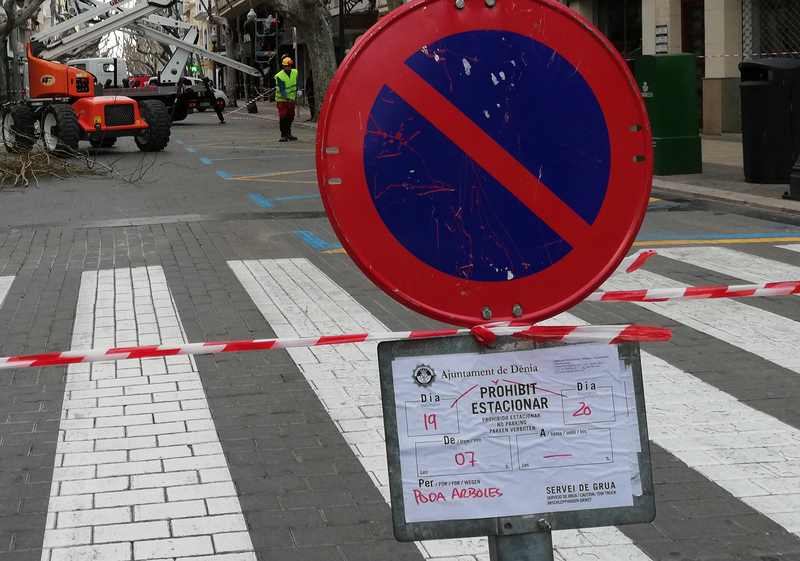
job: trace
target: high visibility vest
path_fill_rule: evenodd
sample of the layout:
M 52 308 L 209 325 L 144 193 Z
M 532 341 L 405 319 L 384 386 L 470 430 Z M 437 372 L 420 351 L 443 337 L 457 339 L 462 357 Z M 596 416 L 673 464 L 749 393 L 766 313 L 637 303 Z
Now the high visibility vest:
M 295 69 L 291 69 L 288 75 L 283 69 L 275 75 L 276 92 L 275 97 L 276 101 L 295 101 L 297 96 L 297 87 L 298 71 Z M 282 82 L 286 95 L 282 95 L 280 85 Z

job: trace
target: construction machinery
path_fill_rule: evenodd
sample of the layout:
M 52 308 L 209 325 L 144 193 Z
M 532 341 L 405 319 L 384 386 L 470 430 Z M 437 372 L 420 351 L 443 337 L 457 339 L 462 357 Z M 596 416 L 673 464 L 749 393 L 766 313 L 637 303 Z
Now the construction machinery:
M 89 140 L 94 147 L 111 147 L 121 136 L 132 136 L 140 150 L 150 152 L 163 150 L 169 143 L 171 121 L 186 117 L 197 94 L 184 95 L 182 84 L 184 69 L 192 53 L 202 56 L 252 75 L 262 76 L 259 70 L 197 46 L 197 30 L 184 23 L 161 16 L 155 13 L 168 7 L 176 0 L 144 0 L 127 9 L 93 0 L 82 0 L 83 12 L 34 36 L 27 48 L 28 95 L 21 101 L 4 107 L 0 115 L 2 139 L 7 151 L 29 151 L 40 138 L 47 152 L 64 155 L 75 154 L 80 140 Z M 60 57 L 64 57 L 114 31 L 132 32 L 172 47 L 172 57 L 160 74 L 158 84 L 144 87 L 121 87 L 118 78 L 102 83 L 88 70 L 55 61 Z M 171 26 L 179 30 L 189 27 L 182 39 L 161 30 L 162 26 Z

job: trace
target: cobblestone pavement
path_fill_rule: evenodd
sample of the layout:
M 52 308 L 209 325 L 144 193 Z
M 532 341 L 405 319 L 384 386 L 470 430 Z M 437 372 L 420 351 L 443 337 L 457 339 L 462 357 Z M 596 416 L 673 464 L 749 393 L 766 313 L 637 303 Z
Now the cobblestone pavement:
M 63 560 L 378 561 L 487 561 L 485 539 L 400 544 L 392 537 L 375 344 L 366 344 L 187 358 L 176 357 L 2 372 L 0 382 L 0 560 Z M 312 130 L 300 129 L 300 142 L 284 147 L 276 144 L 274 120 L 263 110 L 254 118 L 231 118 L 225 128 L 198 114 L 173 130 L 173 144 L 140 183 L 131 185 L 107 179 L 46 183 L 27 191 L 0 191 L 0 354 L 38 352 L 90 346 L 114 346 L 427 328 L 438 325 L 400 306 L 368 282 L 338 245 L 325 217 L 314 185 Z M 673 342 L 646 346 L 643 361 L 650 433 L 654 457 L 658 515 L 653 524 L 556 532 L 557 560 L 800 560 L 800 322 L 800 300 L 787 298 L 640 304 L 583 303 L 550 323 L 646 323 L 674 328 Z M 794 220 L 682 201 L 653 201 L 639 244 L 655 244 L 660 254 L 637 273 L 612 275 L 606 289 L 745 283 L 800 278 L 800 241 L 783 241 L 798 235 Z M 124 143 L 101 157 L 134 167 L 137 154 Z

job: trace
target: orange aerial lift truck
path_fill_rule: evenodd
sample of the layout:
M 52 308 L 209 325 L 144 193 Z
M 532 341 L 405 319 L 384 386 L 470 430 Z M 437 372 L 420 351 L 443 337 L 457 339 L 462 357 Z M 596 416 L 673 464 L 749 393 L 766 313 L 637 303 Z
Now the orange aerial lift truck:
M 80 140 L 88 140 L 95 146 L 111 147 L 119 136 L 133 136 L 138 149 L 148 152 L 162 151 L 169 142 L 172 114 L 176 104 L 181 102 L 179 84 L 191 52 L 254 75 L 261 75 L 259 70 L 196 46 L 197 30 L 191 28 L 183 40 L 159 30 L 158 26 L 171 21 L 154 13 L 171 5 L 175 0 L 145 0 L 126 10 L 94 0 L 86 0 L 83 4 L 89 9 L 33 37 L 27 49 L 28 96 L 20 102 L 4 106 L 0 114 L 0 134 L 7 151 L 23 151 L 31 149 L 40 138 L 47 152 L 63 155 L 75 154 Z M 133 32 L 172 46 L 173 56 L 161 74 L 161 84 L 147 88 L 107 87 L 97 83 L 92 73 L 54 61 L 114 31 Z
M 2 114 L 2 137 L 7 150 L 16 152 L 30 150 L 39 136 L 47 152 L 62 155 L 69 155 L 77 151 L 79 140 L 88 140 L 97 146 L 110 146 L 119 136 L 132 136 L 140 150 L 150 152 L 163 150 L 169 142 L 171 121 L 166 105 L 158 99 L 136 100 L 127 96 L 97 95 L 93 76 L 85 71 L 36 57 L 28 45 L 28 68 L 29 98 L 4 108 Z

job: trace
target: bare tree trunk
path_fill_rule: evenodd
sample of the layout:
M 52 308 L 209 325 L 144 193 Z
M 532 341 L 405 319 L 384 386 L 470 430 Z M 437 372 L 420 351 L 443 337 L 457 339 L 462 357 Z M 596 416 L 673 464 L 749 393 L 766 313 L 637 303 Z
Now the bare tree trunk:
M 225 86 L 225 92 L 232 107 L 238 107 L 237 98 L 237 79 L 236 70 L 228 66 L 224 66 Z M 234 37 L 236 22 L 236 18 L 227 18 L 227 25 L 222 28 L 222 34 L 224 35 L 226 55 L 231 58 L 236 58 L 234 51 L 235 48 Z
M 23 46 L 19 43 L 19 39 L 22 32 L 18 27 L 12 30 L 7 38 L 13 54 L 12 58 L 8 62 L 8 67 L 7 82 L 11 99 L 17 100 L 24 97 L 24 88 L 22 82 L 22 76 L 20 76 L 20 66 L 18 62 L 18 57 L 23 53 Z
M 5 102 L 14 98 L 10 95 L 9 78 L 9 63 L 6 52 L 6 39 L 0 41 L 0 49 L 3 49 L 0 53 L 0 101 Z
M 21 28 L 31 18 L 35 16 L 44 0 L 27 0 L 18 4 L 15 0 L 2 0 L 2 5 L 6 16 L 5 20 L 0 26 L 0 48 L 5 48 L 7 40 L 15 57 L 24 52 L 24 47 L 20 41 L 24 32 Z M 6 53 L 1 53 L 5 64 L 0 64 L 0 71 L 3 75 L 4 88 L 0 92 L 10 99 L 18 99 L 22 97 L 22 86 L 17 63 L 15 59 L 7 60 Z
M 336 59 L 333 41 L 332 25 L 330 15 L 327 9 L 320 0 L 296 0 L 289 3 L 289 11 L 292 21 L 296 23 L 299 33 L 303 38 L 309 51 L 309 56 L 311 61 L 314 86 L 314 114 L 319 116 L 319 109 L 331 80 L 336 70 Z

